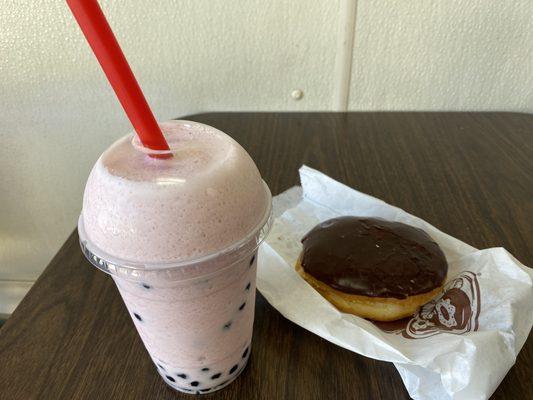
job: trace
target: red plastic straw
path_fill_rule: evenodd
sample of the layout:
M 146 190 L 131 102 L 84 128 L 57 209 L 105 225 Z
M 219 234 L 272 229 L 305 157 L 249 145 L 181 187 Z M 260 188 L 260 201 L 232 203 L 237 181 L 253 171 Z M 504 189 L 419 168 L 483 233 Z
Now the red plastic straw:
M 169 150 L 169 147 L 128 64 L 126 59 L 100 7 L 96 0 L 66 0 L 83 33 L 97 58 L 135 130 L 140 140 L 145 147 L 155 150 Z

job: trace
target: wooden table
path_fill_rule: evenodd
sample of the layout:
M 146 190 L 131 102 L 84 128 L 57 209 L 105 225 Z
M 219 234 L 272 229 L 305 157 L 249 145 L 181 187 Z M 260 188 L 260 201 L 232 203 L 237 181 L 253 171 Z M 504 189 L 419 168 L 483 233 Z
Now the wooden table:
M 533 267 L 533 115 L 501 113 L 210 113 L 188 118 L 216 126 L 234 137 L 250 152 L 274 195 L 298 183 L 297 170 L 304 163 L 356 188 L 400 207 L 426 220 L 440 229 L 478 248 L 503 246 L 525 264 Z M 164 399 L 191 398 L 172 391 L 157 374 L 110 277 L 92 267 L 83 257 L 74 231 L 0 332 L 0 399 Z M 258 294 L 253 349 L 250 363 L 238 380 L 227 388 L 204 398 L 237 399 L 406 399 L 408 395 L 393 365 L 359 356 L 328 342 L 287 321 Z M 533 341 L 530 336 L 513 367 L 493 396 L 497 399 L 528 399 L 533 395 Z

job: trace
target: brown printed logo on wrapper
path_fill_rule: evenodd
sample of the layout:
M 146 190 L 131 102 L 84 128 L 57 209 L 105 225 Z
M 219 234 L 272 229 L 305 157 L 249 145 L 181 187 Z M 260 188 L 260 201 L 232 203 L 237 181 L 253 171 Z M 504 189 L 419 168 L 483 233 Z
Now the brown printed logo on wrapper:
M 423 306 L 413 318 L 398 321 L 376 323 L 377 326 L 388 333 L 399 334 L 408 339 L 416 339 L 429 337 L 443 332 L 457 334 L 478 330 L 478 321 L 480 310 L 480 290 L 476 274 L 467 270 L 445 285 L 442 292 L 439 296 Z

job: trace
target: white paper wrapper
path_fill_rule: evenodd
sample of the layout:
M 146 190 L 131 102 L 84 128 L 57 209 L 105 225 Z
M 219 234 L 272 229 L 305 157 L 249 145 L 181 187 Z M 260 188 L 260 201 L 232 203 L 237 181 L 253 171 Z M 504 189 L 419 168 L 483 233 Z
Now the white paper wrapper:
M 274 197 L 274 225 L 266 241 L 260 248 L 257 287 L 269 303 L 288 319 L 331 342 L 365 356 L 394 363 L 410 395 L 415 399 L 486 399 L 492 394 L 513 364 L 531 329 L 533 322 L 533 270 L 524 266 L 503 248 L 478 250 L 440 231 L 426 222 L 380 200 L 352 189 L 304 165 L 300 170 L 302 188 L 296 187 Z M 413 319 L 395 328 L 389 324 L 384 331 L 370 321 L 339 311 L 320 295 L 295 272 L 294 266 L 301 250 L 300 238 L 318 223 L 340 215 L 374 216 L 405 223 L 424 229 L 442 248 L 449 264 L 448 282 L 444 293 L 423 308 Z

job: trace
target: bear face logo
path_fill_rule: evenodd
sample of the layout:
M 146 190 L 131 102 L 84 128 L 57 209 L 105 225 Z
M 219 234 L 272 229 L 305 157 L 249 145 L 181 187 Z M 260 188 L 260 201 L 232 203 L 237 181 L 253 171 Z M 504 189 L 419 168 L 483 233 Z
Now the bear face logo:
M 480 311 L 480 290 L 476 274 L 467 270 L 445 285 L 442 294 L 423 306 L 413 318 L 389 323 L 379 323 L 378 327 L 389 333 L 399 334 L 408 339 L 418 339 L 428 337 L 440 333 L 462 334 L 466 332 L 478 330 L 479 326 L 478 320 Z

